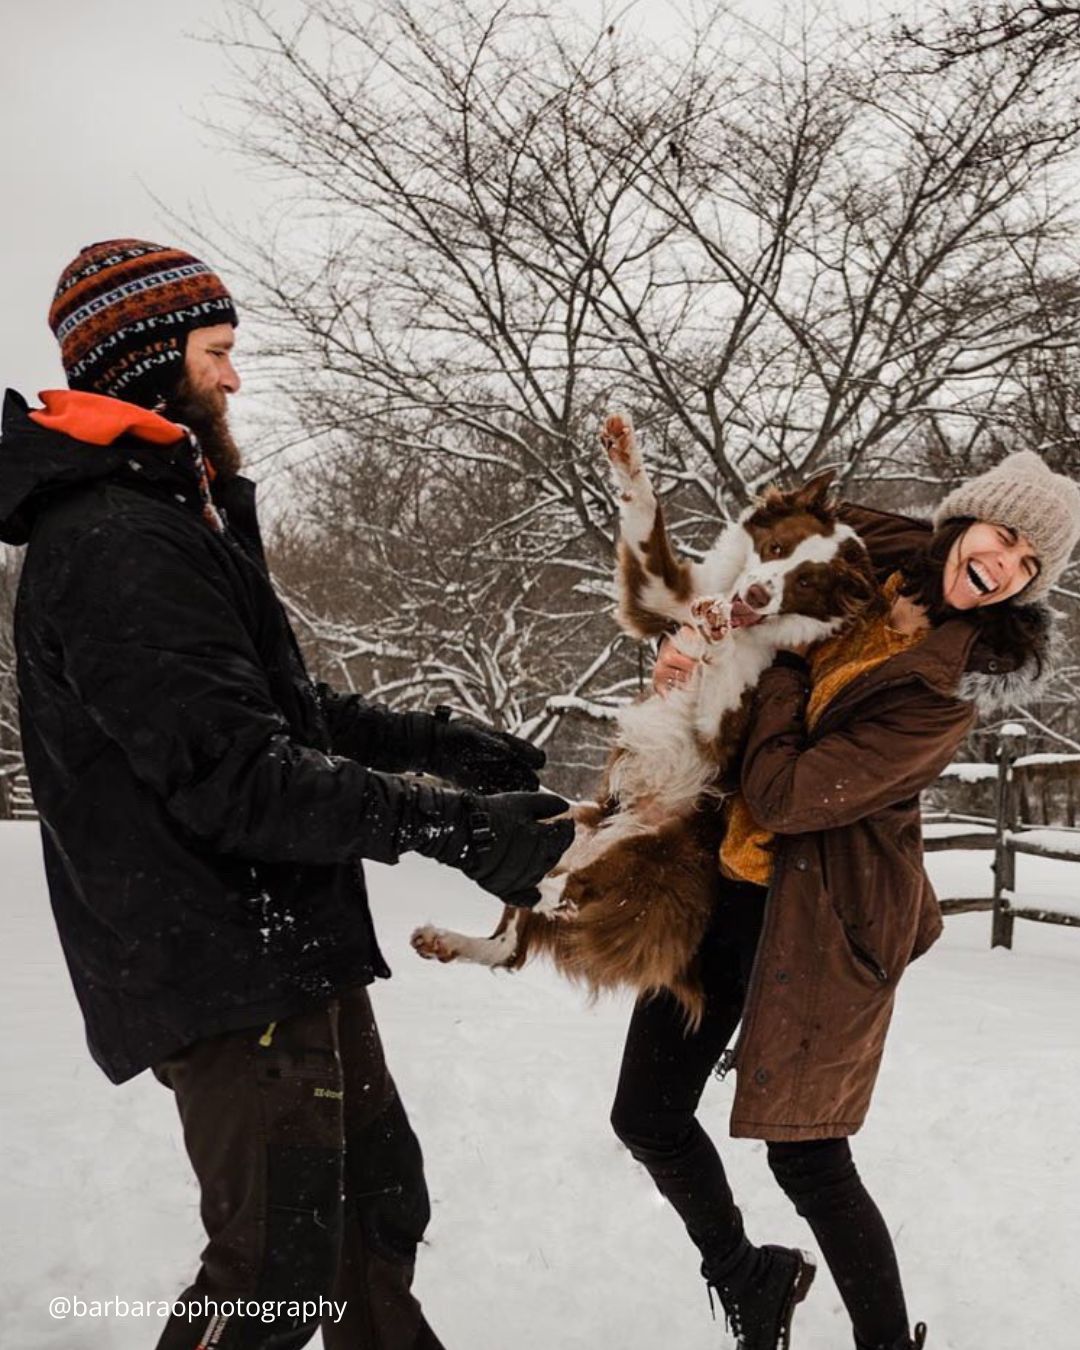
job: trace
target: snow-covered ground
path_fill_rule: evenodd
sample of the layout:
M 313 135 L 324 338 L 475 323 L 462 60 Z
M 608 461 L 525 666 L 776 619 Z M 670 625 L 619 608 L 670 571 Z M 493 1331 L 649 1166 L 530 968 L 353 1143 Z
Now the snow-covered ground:
M 619 1000 L 588 1008 L 580 994 L 540 966 L 513 977 L 422 963 L 406 948 L 409 931 L 421 919 L 482 932 L 497 910 L 457 875 L 411 859 L 396 869 L 370 867 L 377 924 L 396 976 L 374 995 L 390 1058 L 428 1158 L 434 1214 L 417 1288 L 448 1350 L 717 1350 L 726 1345 L 722 1323 L 713 1323 L 689 1241 L 609 1131 L 607 1120 L 628 1006 Z M 1015 950 L 990 952 L 988 914 L 951 917 L 944 940 L 905 980 L 873 1111 L 854 1148 L 862 1170 L 893 1227 L 914 1315 L 930 1323 L 928 1350 L 1073 1350 L 1080 1345 L 1080 1132 L 1080 931 L 1017 922 Z M 161 1324 L 131 1319 L 52 1321 L 47 1306 L 53 1296 L 168 1300 L 189 1280 L 201 1245 L 196 1202 L 169 1094 L 146 1075 L 117 1090 L 88 1059 L 48 908 L 35 826 L 0 823 L 3 932 L 0 963 L 4 1247 L 0 1345 L 33 1350 L 126 1350 L 153 1346 Z M 701 1109 L 725 1153 L 753 1238 L 810 1245 L 809 1235 L 767 1173 L 762 1145 L 725 1138 L 731 1086 L 713 1082 Z M 824 1271 L 795 1322 L 794 1350 L 844 1350 L 851 1342 L 835 1290 Z M 953 854 L 930 858 L 942 894 L 976 895 L 989 886 L 989 854 Z M 1080 892 L 1080 867 L 1022 858 L 1017 890 L 1050 899 Z

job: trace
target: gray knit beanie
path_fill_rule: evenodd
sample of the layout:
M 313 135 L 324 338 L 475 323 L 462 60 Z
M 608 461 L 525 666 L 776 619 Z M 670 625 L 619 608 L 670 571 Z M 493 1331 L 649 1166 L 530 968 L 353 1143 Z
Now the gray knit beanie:
M 965 483 L 946 496 L 933 513 L 935 529 L 950 519 L 967 517 L 1012 528 L 1030 542 L 1038 556 L 1042 570 L 1018 597 L 1025 603 L 1045 596 L 1062 575 L 1080 535 L 1080 486 L 1066 476 L 1052 472 L 1035 451 L 1023 451 L 1009 455 L 989 471 Z

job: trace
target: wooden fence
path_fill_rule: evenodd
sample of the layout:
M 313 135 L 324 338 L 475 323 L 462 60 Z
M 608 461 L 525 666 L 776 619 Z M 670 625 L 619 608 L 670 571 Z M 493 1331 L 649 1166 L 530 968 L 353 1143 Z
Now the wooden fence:
M 1016 894 L 1016 861 L 1018 854 L 1080 863 L 1080 828 L 1076 825 L 1080 798 L 1080 755 L 1022 755 L 1026 731 L 1021 724 L 1007 724 L 1000 734 L 996 767 L 981 765 L 951 765 L 945 775 L 974 782 L 981 778 L 993 779 L 993 815 L 982 815 L 930 810 L 924 814 L 924 824 L 932 827 L 924 841 L 927 852 L 961 849 L 993 851 L 993 896 L 945 898 L 941 902 L 944 913 L 992 910 L 991 945 L 1012 948 L 1013 922 L 1018 919 L 1080 927 L 1080 916 L 1025 902 Z M 1080 873 L 1078 869 L 1077 893 L 1080 897 Z M 1042 823 L 1032 819 L 1041 814 Z M 1065 824 L 1053 819 L 1064 817 Z
M 29 782 L 24 769 L 18 769 L 0 770 L 0 819 L 25 820 L 38 820 L 38 814 L 34 804 Z

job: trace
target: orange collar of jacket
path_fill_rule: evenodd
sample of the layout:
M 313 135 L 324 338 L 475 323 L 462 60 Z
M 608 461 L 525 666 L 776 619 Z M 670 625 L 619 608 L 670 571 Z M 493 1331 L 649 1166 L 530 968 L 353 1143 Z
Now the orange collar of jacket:
M 44 408 L 30 413 L 30 418 L 44 428 L 69 436 L 82 442 L 100 446 L 108 445 L 124 434 L 131 434 L 144 441 L 158 445 L 173 444 L 185 435 L 184 428 L 159 414 L 116 398 L 88 392 L 69 390 L 46 390 L 38 394 Z
M 82 391 L 64 389 L 40 391 L 39 395 L 43 408 L 30 413 L 30 418 L 42 427 L 71 437 L 84 443 L 102 446 L 111 444 L 123 434 L 130 434 L 146 442 L 157 445 L 173 444 L 185 436 L 186 428 L 155 412 L 113 397 Z M 216 470 L 209 460 L 204 459 L 206 474 L 211 483 L 216 479 Z

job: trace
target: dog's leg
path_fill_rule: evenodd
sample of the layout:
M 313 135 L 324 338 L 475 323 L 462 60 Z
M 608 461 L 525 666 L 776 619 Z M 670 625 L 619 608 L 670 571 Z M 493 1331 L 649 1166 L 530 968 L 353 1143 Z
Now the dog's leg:
M 541 899 L 532 911 L 506 905 L 500 924 L 490 937 L 481 938 L 427 925 L 417 928 L 412 934 L 411 945 L 421 957 L 446 963 L 459 959 L 496 968 L 519 968 L 524 962 L 531 943 L 537 941 L 550 920 L 569 920 L 576 915 L 576 906 L 563 895 L 579 858 L 590 859 L 595 855 L 597 831 L 593 822 L 603 816 L 596 803 L 583 803 L 571 809 L 576 822 L 575 838 L 561 860 L 559 870 L 542 879 L 539 884 Z
M 421 957 L 447 963 L 458 959 L 495 968 L 504 968 L 514 965 L 519 955 L 519 935 L 521 911 L 508 906 L 497 929 L 490 937 L 480 938 L 427 925 L 418 928 L 412 933 L 411 946 Z
M 541 899 L 533 908 L 532 912 L 550 919 L 559 920 L 574 918 L 577 912 L 576 904 L 565 896 L 566 887 L 571 873 L 567 871 L 554 875 L 550 875 L 542 879 L 538 887 L 541 893 Z
M 617 581 L 620 599 L 618 617 L 625 630 L 640 638 L 655 637 L 670 630 L 673 624 L 691 623 L 690 605 L 692 586 L 689 564 L 677 557 L 668 540 L 662 511 L 646 471 L 628 415 L 616 414 L 606 418 L 600 437 L 610 461 L 619 495 L 620 529 Z

